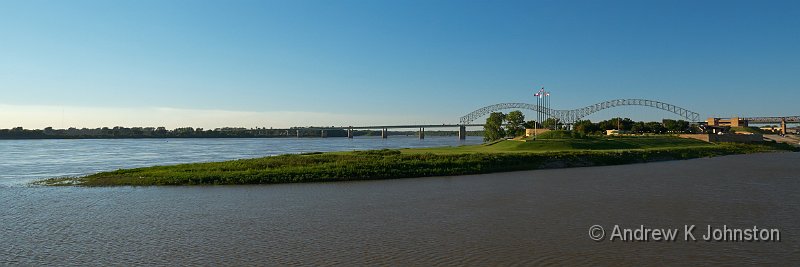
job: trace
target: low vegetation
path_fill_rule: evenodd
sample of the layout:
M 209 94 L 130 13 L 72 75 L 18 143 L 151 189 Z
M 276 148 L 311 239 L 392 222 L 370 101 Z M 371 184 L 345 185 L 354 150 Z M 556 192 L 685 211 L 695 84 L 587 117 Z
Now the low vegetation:
M 360 151 L 328 153 L 312 153 L 237 160 L 221 162 L 185 164 L 120 170 L 79 177 L 47 179 L 36 183 L 43 185 L 113 186 L 120 185 L 205 185 L 228 184 L 260 184 L 360 180 L 472 174 L 551 168 L 610 165 L 693 158 L 794 149 L 790 146 L 769 143 L 759 144 L 711 144 L 696 140 L 671 137 L 628 137 L 606 138 L 587 137 L 583 138 L 549 139 L 530 142 L 506 140 L 483 145 L 437 148 Z
M 538 139 L 566 139 L 585 138 L 588 136 L 584 134 L 576 131 L 556 130 L 552 130 L 538 134 L 535 138 Z M 533 139 L 532 137 L 528 139 Z

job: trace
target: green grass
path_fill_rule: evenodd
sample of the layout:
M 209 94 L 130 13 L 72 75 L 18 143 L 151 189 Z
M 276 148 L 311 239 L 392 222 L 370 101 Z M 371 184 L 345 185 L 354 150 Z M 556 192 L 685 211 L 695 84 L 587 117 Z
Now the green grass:
M 535 139 L 568 139 L 581 138 L 585 138 L 586 136 L 573 131 L 557 130 L 550 130 L 552 131 L 548 131 L 538 134 Z M 533 137 L 529 137 L 528 139 L 533 139 Z
M 532 141 L 525 142 L 519 141 L 504 141 L 486 145 L 479 145 L 452 147 L 422 148 L 418 149 L 408 149 L 402 151 L 405 153 L 427 153 L 446 154 L 469 153 L 497 153 L 538 152 L 575 151 L 588 150 L 622 150 L 643 149 L 666 148 L 711 147 L 716 145 L 698 140 L 667 136 L 654 136 L 652 137 L 596 137 L 561 139 L 539 139 Z
M 486 145 L 420 149 L 381 150 L 328 153 L 311 153 L 299 155 L 287 155 L 220 162 L 186 164 L 129 169 L 106 172 L 80 177 L 47 179 L 36 183 L 43 185 L 113 186 L 120 185 L 202 185 L 225 184 L 259 184 L 359 180 L 471 174 L 564 167 L 609 165 L 692 158 L 793 149 L 779 144 L 711 144 L 695 140 L 670 137 L 630 137 L 616 138 L 556 139 L 530 142 L 504 141 Z

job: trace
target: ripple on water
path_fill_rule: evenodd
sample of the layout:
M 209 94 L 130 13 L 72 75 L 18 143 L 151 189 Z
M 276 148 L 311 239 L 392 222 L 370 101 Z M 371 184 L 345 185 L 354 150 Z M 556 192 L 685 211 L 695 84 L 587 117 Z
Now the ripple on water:
M 797 234 L 800 230 L 800 181 L 797 177 L 799 153 L 780 153 L 616 166 L 534 171 L 465 176 L 374 181 L 257 186 L 207 186 L 83 188 L 0 187 L 0 227 L 3 241 L 0 245 L 0 265 L 420 265 L 560 265 L 578 266 L 615 265 L 792 265 L 800 260 Z M 678 227 L 687 223 L 774 227 L 782 230 L 782 243 L 654 243 L 596 242 L 588 239 L 587 227 L 594 224 L 635 226 Z M 756 163 L 773 168 L 730 168 Z

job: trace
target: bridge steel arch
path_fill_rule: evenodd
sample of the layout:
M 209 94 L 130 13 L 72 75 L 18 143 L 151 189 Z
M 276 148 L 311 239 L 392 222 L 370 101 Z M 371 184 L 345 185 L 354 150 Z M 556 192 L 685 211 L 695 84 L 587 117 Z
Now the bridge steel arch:
M 477 119 L 492 112 L 508 109 L 526 109 L 547 114 L 551 116 L 557 117 L 559 113 L 557 110 L 548 109 L 542 106 L 532 104 L 524 103 L 500 103 L 492 105 L 483 107 L 472 112 L 460 118 L 460 124 L 468 124 Z
M 526 109 L 547 114 L 551 117 L 558 119 L 564 123 L 573 123 L 593 113 L 606 109 L 621 106 L 644 106 L 664 110 L 678 115 L 692 122 L 698 121 L 700 114 L 678 106 L 659 101 L 643 99 L 615 99 L 598 103 L 581 108 L 570 110 L 558 110 L 548 109 L 544 107 L 526 103 L 504 103 L 496 104 L 480 108 L 460 118 L 460 124 L 468 124 L 479 118 L 492 112 L 507 109 Z

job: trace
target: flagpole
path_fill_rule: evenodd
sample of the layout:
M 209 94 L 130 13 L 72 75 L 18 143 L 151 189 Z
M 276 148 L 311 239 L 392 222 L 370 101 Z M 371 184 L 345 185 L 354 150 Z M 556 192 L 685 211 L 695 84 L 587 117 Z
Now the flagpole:
M 545 98 L 547 109 L 547 115 L 548 119 L 550 119 L 552 115 L 550 113 L 550 100 L 549 95 L 545 90 Z M 554 126 L 555 128 L 555 125 Z
M 541 91 L 538 92 L 534 94 L 537 102 L 536 109 L 536 114 L 537 118 L 535 122 L 534 120 L 534 140 L 538 139 L 537 138 L 538 127 L 538 123 L 540 123 L 541 115 L 541 100 L 539 96 L 540 96 Z

